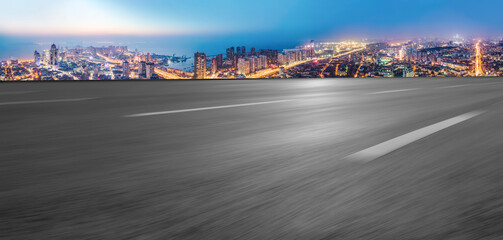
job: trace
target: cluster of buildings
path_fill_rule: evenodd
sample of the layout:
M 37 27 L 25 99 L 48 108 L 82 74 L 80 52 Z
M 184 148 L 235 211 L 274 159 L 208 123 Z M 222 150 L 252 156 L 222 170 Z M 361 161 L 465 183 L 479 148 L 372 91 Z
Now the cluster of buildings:
M 197 52 L 194 56 L 194 78 L 198 79 L 217 78 L 245 78 L 252 77 L 258 72 L 272 68 L 278 68 L 283 65 L 288 65 L 315 58 L 314 45 L 314 41 L 306 46 L 299 47 L 295 49 L 286 49 L 281 52 L 275 49 L 261 49 L 257 52 L 255 48 L 250 48 L 250 53 L 245 46 L 227 48 L 225 59 L 222 53 L 210 58 L 203 53 Z
M 345 42 L 313 42 L 296 48 L 279 51 L 275 49 L 260 49 L 250 48 L 249 52 L 245 46 L 227 48 L 225 53 L 209 57 L 205 53 L 195 52 L 192 66 L 182 70 L 169 67 L 178 64 L 192 64 L 186 56 L 181 57 L 145 54 L 136 51 L 129 51 L 126 46 L 59 48 L 53 43 L 50 48 L 41 52 L 35 51 L 32 60 L 13 60 L 0 62 L 0 80 L 106 80 L 129 79 L 186 79 L 253 78 L 283 78 L 366 77 L 442 77 L 465 76 L 503 76 L 503 41 L 484 41 L 466 40 L 458 36 L 449 40 L 427 39 L 419 39 L 403 42 L 378 42 L 370 43 L 349 41 Z

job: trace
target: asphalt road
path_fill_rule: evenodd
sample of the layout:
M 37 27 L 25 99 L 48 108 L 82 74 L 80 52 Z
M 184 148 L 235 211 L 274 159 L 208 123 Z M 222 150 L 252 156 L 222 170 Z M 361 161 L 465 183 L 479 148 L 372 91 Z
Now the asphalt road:
M 0 83 L 0 239 L 313 239 L 503 239 L 503 78 L 459 79 L 378 79 L 217 81 Z

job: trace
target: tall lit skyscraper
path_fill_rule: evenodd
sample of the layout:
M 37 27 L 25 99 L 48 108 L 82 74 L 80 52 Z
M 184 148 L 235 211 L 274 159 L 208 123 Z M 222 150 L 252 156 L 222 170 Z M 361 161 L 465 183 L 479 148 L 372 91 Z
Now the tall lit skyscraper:
M 236 54 L 238 57 L 241 56 L 242 52 L 241 51 L 241 47 L 237 47 L 236 50 Z
M 152 57 L 150 53 L 147 53 L 146 60 L 147 64 L 148 63 L 152 62 Z
M 241 74 L 245 75 L 250 73 L 250 61 L 244 58 L 239 58 L 237 66 L 238 66 L 238 73 Z
M 123 77 L 124 79 L 128 79 L 130 78 L 131 68 L 130 70 L 130 65 L 128 61 L 125 61 L 123 64 Z
M 34 63 L 37 67 L 41 65 L 41 56 L 39 52 L 37 51 L 35 51 L 34 54 Z
M 54 43 L 51 47 L 50 54 L 50 64 L 53 65 L 57 65 L 58 63 L 58 51 L 55 44 Z
M 155 72 L 155 67 L 154 63 L 148 62 L 150 63 L 146 63 L 146 79 L 152 79 L 152 77 Z
M 207 64 L 206 59 L 206 55 L 203 53 L 196 52 L 195 54 L 194 61 L 194 74 L 195 72 L 194 78 L 197 79 L 204 79 L 206 78 Z
M 211 61 L 211 70 L 212 74 L 216 74 L 216 73 L 218 70 L 218 65 L 217 60 L 216 58 L 212 58 Z
M 138 66 L 138 78 L 141 79 L 146 78 L 146 63 L 145 61 L 141 61 Z

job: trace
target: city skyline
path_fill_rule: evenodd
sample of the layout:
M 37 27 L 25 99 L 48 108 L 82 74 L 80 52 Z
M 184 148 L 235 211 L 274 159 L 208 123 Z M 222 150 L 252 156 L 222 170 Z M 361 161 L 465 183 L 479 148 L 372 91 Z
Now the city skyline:
M 483 0 L 476 3 L 465 0 L 425 1 L 395 0 L 383 1 L 369 0 L 336 2 L 325 0 L 309 1 L 305 0 L 247 1 L 234 2 L 229 0 L 199 1 L 194 0 L 180 1 L 147 0 L 140 2 L 129 0 L 80 0 L 70 1 L 56 0 L 44 2 L 31 0 L 7 1 L 3 6 L 6 11 L 0 17 L 0 80 L 84 80 L 155 79 L 276 78 L 393 77 L 476 76 L 498 76 L 503 74 L 503 42 L 501 26 L 503 15 L 497 13 L 503 3 Z

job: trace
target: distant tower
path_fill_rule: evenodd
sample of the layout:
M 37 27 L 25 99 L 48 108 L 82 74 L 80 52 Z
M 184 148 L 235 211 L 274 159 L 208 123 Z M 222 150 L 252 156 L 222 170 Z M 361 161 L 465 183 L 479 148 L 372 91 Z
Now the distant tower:
M 139 64 L 138 69 L 138 78 L 141 79 L 146 78 L 146 63 L 145 61 L 141 61 Z
M 50 64 L 53 65 L 57 65 L 58 63 L 58 51 L 55 44 L 54 43 L 51 47 L 50 54 Z
M 242 55 L 245 56 L 246 54 L 246 47 L 244 46 L 241 47 L 242 53 Z
M 216 58 L 212 58 L 211 63 L 211 70 L 212 74 L 216 74 L 216 73 L 218 70 L 218 63 Z
M 223 56 L 224 55 L 220 54 L 216 56 L 217 65 L 217 69 L 218 69 L 222 68 L 223 64 Z
M 130 65 L 128 61 L 125 61 L 123 64 L 123 77 L 124 79 L 128 79 L 130 78 L 131 68 L 130 70 Z
M 41 64 L 41 56 L 39 52 L 37 51 L 35 51 L 34 54 L 34 63 L 38 68 Z
M 155 72 L 155 67 L 154 63 L 149 62 L 149 63 L 146 64 L 146 79 L 152 79 L 152 77 Z
M 241 56 L 241 47 L 237 47 L 236 50 L 236 54 L 238 57 Z
M 233 47 L 229 48 L 228 47 L 226 54 L 227 59 L 229 60 L 233 60 L 234 58 L 235 52 L 235 48 Z
M 203 53 L 196 52 L 194 58 L 194 71 L 195 73 L 194 78 L 197 79 L 205 79 L 206 77 L 207 66 L 206 59 L 206 55 Z
M 152 61 L 152 57 L 150 53 L 147 53 L 147 55 L 146 59 L 147 63 L 153 62 Z

